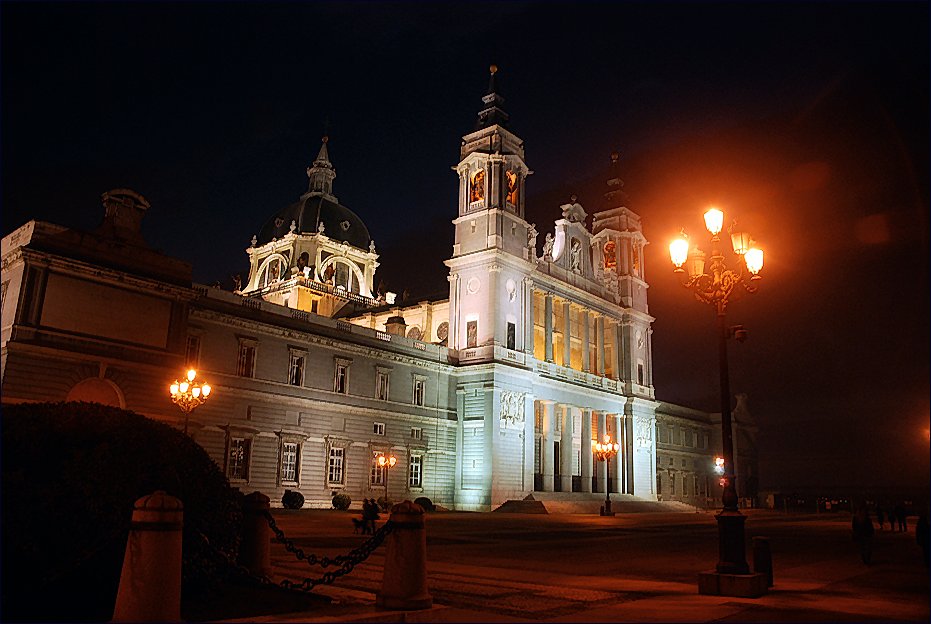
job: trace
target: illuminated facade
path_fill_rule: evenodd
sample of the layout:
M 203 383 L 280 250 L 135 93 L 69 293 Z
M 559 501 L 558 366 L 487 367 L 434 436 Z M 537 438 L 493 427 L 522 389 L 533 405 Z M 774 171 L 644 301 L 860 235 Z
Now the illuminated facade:
M 392 499 L 424 497 L 449 508 L 485 511 L 532 493 L 539 499 L 597 505 L 608 486 L 618 499 L 679 500 L 701 505 L 718 495 L 712 469 L 720 429 L 710 414 L 656 401 L 652 375 L 651 329 L 640 217 L 626 207 L 620 178 L 610 179 L 603 209 L 594 213 L 589 229 L 586 211 L 573 197 L 540 245 L 536 226 L 523 218 L 527 167 L 522 140 L 510 131 L 493 78 L 475 130 L 462 138 L 454 246 L 449 260 L 449 299 L 400 305 L 373 287 L 378 255 L 364 222 L 333 195 L 335 173 L 325 140 L 308 172 L 308 189 L 297 202 L 271 216 L 249 245 L 250 274 L 232 292 L 192 284 L 190 266 L 149 249 L 139 231 L 148 204 L 142 196 L 125 189 L 104 194 L 105 220 L 97 233 L 82 233 L 34 220 L 3 239 L 2 401 L 91 400 L 121 406 L 181 427 L 185 417 L 168 399 L 167 384 L 189 365 L 214 388 L 210 399 L 187 419 L 188 432 L 214 457 L 234 485 L 246 491 L 260 490 L 279 502 L 285 489 L 301 490 L 310 506 L 329 506 L 331 494 L 343 490 L 354 499 L 383 496 L 387 478 Z M 607 435 L 622 445 L 606 476 L 606 466 L 593 461 L 591 443 Z M 752 437 L 742 448 L 745 474 L 755 474 Z M 392 469 L 377 465 L 381 454 L 398 458 Z

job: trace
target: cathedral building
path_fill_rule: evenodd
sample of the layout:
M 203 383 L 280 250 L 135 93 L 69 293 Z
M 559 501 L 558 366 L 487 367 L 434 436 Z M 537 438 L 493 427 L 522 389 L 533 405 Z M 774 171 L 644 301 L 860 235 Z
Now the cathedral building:
M 720 443 L 720 416 L 658 401 L 654 392 L 648 288 L 641 217 L 629 208 L 617 173 L 608 182 L 603 205 L 590 216 L 575 197 L 561 207 L 561 217 L 542 233 L 525 219 L 525 187 L 529 173 L 522 139 L 510 130 L 493 72 L 474 130 L 461 139 L 458 195 L 450 210 L 455 239 L 448 266 L 449 299 L 402 304 L 373 287 L 379 255 L 365 223 L 333 194 L 336 175 L 325 138 L 308 172 L 307 192 L 264 222 L 248 248 L 249 275 L 231 292 L 192 283 L 190 265 L 150 249 L 141 236 L 141 222 L 150 205 L 137 192 L 120 188 L 103 194 L 105 220 L 95 233 L 32 220 L 2 240 L 2 402 L 85 400 L 120 406 L 184 429 L 214 458 L 236 488 L 262 491 L 278 504 L 285 489 L 301 491 L 309 506 L 329 507 L 334 493 L 397 500 L 422 496 L 450 509 L 486 511 L 531 494 L 542 500 L 597 503 L 608 489 L 619 500 L 675 500 L 703 506 L 720 497 L 712 462 Z M 169 400 L 166 387 L 185 367 L 192 367 L 215 388 L 210 400 L 186 417 Z M 742 395 L 735 411 L 739 485 L 756 476 L 754 429 Z M 607 437 L 621 445 L 619 453 L 607 463 L 595 461 L 591 444 Z M 379 467 L 378 456 L 397 457 L 394 467 Z

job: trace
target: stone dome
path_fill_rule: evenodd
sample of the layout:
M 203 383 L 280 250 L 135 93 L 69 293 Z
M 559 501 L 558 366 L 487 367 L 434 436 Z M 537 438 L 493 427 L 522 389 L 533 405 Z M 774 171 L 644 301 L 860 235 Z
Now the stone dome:
M 257 237 L 260 246 L 274 239 L 281 238 L 290 232 L 291 222 L 295 224 L 295 233 L 304 234 L 317 234 L 321 223 L 324 228 L 323 234 L 331 239 L 347 243 L 357 248 L 368 251 L 371 241 L 369 231 L 360 218 L 348 208 L 338 203 L 334 197 L 324 194 L 310 193 L 297 202 L 279 211 L 266 221 Z

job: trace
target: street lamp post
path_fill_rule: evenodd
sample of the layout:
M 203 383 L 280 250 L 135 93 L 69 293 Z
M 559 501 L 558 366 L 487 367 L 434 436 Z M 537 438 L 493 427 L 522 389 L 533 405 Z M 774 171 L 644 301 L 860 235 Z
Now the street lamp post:
M 706 227 L 711 234 L 711 262 L 706 272 L 706 254 L 696 247 L 691 247 L 685 232 L 670 244 L 670 256 L 675 267 L 674 272 L 683 276 L 683 286 L 692 291 L 698 300 L 713 307 L 717 316 L 724 488 L 722 496 L 723 510 L 717 516 L 719 532 L 719 561 L 716 567 L 717 573 L 732 574 L 747 574 L 749 570 L 745 554 L 744 523 L 746 518 L 739 511 L 735 479 L 727 353 L 727 338 L 735 337 L 742 341 L 747 336 L 742 327 L 727 327 L 726 314 L 728 302 L 737 299 L 743 291 L 755 293 L 763 264 L 763 252 L 755 246 L 748 233 L 738 231 L 732 226 L 730 235 L 734 253 L 741 258 L 735 271 L 725 265 L 725 256 L 720 247 L 720 236 L 724 215 L 718 208 L 711 208 L 704 215 Z
M 190 413 L 199 406 L 205 402 L 211 393 L 212 387 L 205 382 L 196 381 L 196 372 L 193 368 L 187 371 L 186 378 L 180 381 L 176 380 L 171 384 L 169 389 L 172 402 L 176 404 L 185 415 L 184 428 L 184 433 L 188 434 L 188 424 Z
M 380 454 L 377 458 L 377 465 L 385 470 L 385 504 L 387 504 L 389 500 L 388 479 L 390 468 L 394 467 L 397 462 L 397 458 L 392 455 L 385 456 Z
M 600 462 L 605 462 L 606 469 L 605 490 L 605 504 L 601 515 L 606 516 L 611 516 L 615 514 L 611 511 L 610 490 L 610 459 L 617 455 L 620 447 L 618 443 L 611 443 L 610 436 L 606 434 L 604 437 L 604 442 L 592 442 L 594 457 Z

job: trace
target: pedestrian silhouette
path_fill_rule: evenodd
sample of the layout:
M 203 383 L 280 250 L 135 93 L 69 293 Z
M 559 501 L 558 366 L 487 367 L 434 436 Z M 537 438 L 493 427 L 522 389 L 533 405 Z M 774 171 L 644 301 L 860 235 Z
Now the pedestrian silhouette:
M 907 514 L 906 509 L 903 503 L 899 503 L 895 506 L 894 511 L 895 519 L 898 525 L 897 530 L 901 532 L 907 532 Z
M 864 502 L 852 517 L 852 530 L 854 540 L 858 541 L 862 561 L 869 566 L 871 561 L 872 551 L 872 542 L 874 529 L 867 506 Z
M 877 521 L 880 530 L 884 530 L 884 523 L 885 513 L 882 507 L 878 503 L 876 506 L 876 513 Z

